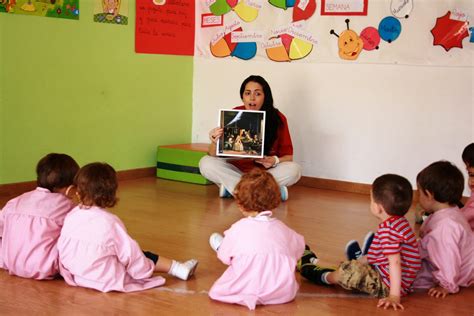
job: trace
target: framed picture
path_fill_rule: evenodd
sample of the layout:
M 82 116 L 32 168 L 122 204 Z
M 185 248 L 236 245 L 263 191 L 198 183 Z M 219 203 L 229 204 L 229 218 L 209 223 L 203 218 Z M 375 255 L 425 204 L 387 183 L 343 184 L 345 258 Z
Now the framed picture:
M 219 121 L 218 125 L 223 128 L 224 131 L 217 143 L 216 156 L 250 158 L 262 158 L 264 149 L 265 119 L 265 111 L 235 110 L 220 110 L 219 115 Z
M 321 5 L 321 15 L 339 15 L 343 16 L 356 15 L 367 16 L 368 10 L 368 0 L 322 0 Z

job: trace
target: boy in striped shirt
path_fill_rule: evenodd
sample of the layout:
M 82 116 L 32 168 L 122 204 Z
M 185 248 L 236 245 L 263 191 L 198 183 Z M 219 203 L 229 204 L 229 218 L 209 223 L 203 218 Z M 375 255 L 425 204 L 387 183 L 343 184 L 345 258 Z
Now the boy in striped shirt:
M 413 193 L 412 186 L 408 180 L 400 176 L 392 174 L 386 174 L 377 178 L 372 185 L 370 209 L 372 214 L 380 220 L 380 224 L 368 251 L 367 256 L 363 256 L 356 260 L 342 262 L 336 270 L 321 267 L 313 263 L 316 256 L 310 250 L 306 250 L 299 264 L 301 275 L 311 281 L 320 285 L 337 284 L 346 289 L 364 292 L 376 297 L 380 298 L 377 307 L 403 309 L 400 297 L 409 293 L 416 275 L 421 266 L 421 262 L 415 234 L 404 216 L 411 206 Z

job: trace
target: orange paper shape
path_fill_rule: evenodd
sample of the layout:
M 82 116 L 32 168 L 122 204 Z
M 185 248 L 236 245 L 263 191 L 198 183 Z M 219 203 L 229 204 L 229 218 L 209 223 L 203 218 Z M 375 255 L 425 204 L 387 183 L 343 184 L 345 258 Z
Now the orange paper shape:
M 287 51 L 284 46 L 278 46 L 276 47 L 268 48 L 266 49 L 266 53 L 269 59 L 273 61 L 279 62 L 283 62 L 290 61 Z
M 213 56 L 218 57 L 225 57 L 230 56 L 231 52 L 231 50 L 227 44 L 227 43 L 224 38 L 220 38 L 213 46 L 211 43 L 210 48 L 210 50 Z

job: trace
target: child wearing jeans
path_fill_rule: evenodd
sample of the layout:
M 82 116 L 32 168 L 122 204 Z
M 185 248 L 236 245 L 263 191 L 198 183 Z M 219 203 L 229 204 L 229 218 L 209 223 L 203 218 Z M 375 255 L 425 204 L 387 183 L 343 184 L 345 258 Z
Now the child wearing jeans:
M 10 274 L 26 278 L 41 279 L 52 279 L 59 273 L 58 254 L 56 246 L 65 217 L 72 209 L 74 205 L 68 197 L 69 189 L 79 168 L 78 164 L 69 156 L 65 154 L 50 153 L 39 161 L 36 168 L 37 178 L 37 186 L 35 190 L 23 194 L 9 201 L 0 213 L 0 267 L 7 270 Z
M 415 235 L 407 220 L 404 216 L 410 207 L 413 193 L 411 184 L 408 180 L 400 176 L 392 174 L 386 174 L 377 178 L 372 185 L 370 209 L 372 214 L 379 219 L 380 223 L 368 250 L 367 256 L 362 256 L 358 260 L 343 261 L 336 270 L 318 266 L 314 263 L 316 256 L 308 249 L 298 265 L 302 276 L 315 283 L 322 285 L 337 284 L 348 290 L 358 290 L 379 298 L 378 306 L 386 309 L 390 307 L 403 309 L 401 302 L 401 296 L 408 294 L 417 273 L 421 266 L 417 243 Z
M 471 191 L 471 195 L 465 205 L 461 210 L 468 221 L 472 230 L 474 231 L 474 143 L 471 143 L 465 148 L 462 154 L 462 158 L 467 170 L 468 174 L 468 185 Z
M 279 186 L 271 174 L 255 167 L 251 172 L 243 175 L 234 192 L 234 196 L 244 218 L 235 223 L 224 233 L 224 237 L 217 233 L 212 234 L 210 240 L 211 247 L 216 251 L 219 259 L 225 264 L 229 266 L 222 276 L 216 281 L 210 290 L 209 295 L 212 299 L 228 303 L 233 303 L 247 306 L 250 310 L 254 310 L 257 304 L 279 304 L 291 301 L 295 298 L 298 288 L 295 276 L 295 267 L 304 250 L 304 238 L 277 219 L 272 217 L 272 212 L 280 203 L 281 199 Z
M 464 180 L 461 171 L 448 161 L 438 161 L 430 165 L 421 171 L 417 177 L 420 204 L 430 216 L 426 219 L 420 229 L 420 252 L 422 260 L 422 268 L 418 275 L 414 284 L 415 288 L 429 289 L 428 294 L 434 297 L 442 297 L 458 292 L 460 287 L 467 287 L 474 283 L 474 235 L 465 217 L 456 204 L 460 199 L 464 188 Z
M 124 225 L 121 220 L 105 209 L 113 206 L 117 203 L 116 192 L 118 185 L 115 171 L 110 165 L 103 163 L 91 163 L 80 169 L 74 180 L 80 204 L 69 213 L 65 220 L 58 243 L 61 274 L 69 285 L 86 287 L 105 292 L 113 291 L 130 292 L 143 290 L 159 286 L 165 283 L 165 279 L 160 276 L 153 277 L 153 272 L 165 272 L 186 281 L 193 273 L 197 265 L 197 260 L 192 259 L 184 263 L 178 262 L 149 252 L 143 253 L 137 242 L 129 236 Z

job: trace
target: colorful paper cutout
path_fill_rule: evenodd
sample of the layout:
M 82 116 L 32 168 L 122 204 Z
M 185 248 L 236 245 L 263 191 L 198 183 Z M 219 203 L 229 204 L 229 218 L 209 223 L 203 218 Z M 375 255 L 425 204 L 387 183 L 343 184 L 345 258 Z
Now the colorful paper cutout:
M 307 56 L 311 53 L 313 46 L 312 44 L 301 39 L 297 38 L 293 38 L 293 39 L 290 46 L 289 54 L 289 58 L 292 60 L 296 60 L 301 59 Z
M 353 60 L 357 59 L 364 46 L 363 40 L 359 37 L 355 31 L 349 29 L 349 24 L 350 20 L 346 18 L 345 22 L 348 28 L 339 35 L 333 30 L 330 31 L 330 33 L 338 37 L 338 53 L 340 58 L 346 60 Z
M 374 27 L 367 27 L 361 32 L 360 37 L 364 43 L 363 45 L 363 49 L 369 51 L 380 48 L 378 46 L 380 42 L 380 36 L 377 29 Z
M 471 33 L 470 36 L 470 42 L 473 43 L 474 43 L 474 27 L 470 27 L 469 29 Z
M 454 47 L 463 48 L 462 41 L 464 38 L 469 36 L 468 29 L 468 21 L 462 21 L 454 20 L 450 18 L 451 12 L 449 11 L 443 16 L 437 18 L 436 23 L 431 32 L 433 36 L 433 45 L 440 45 L 447 51 Z
M 293 7 L 291 6 L 292 2 L 291 1 L 283 0 L 269 0 L 269 3 L 274 6 L 278 8 L 286 10 L 289 7 Z
M 289 8 L 293 8 L 292 22 L 295 22 L 308 19 L 313 15 L 316 10 L 316 0 L 269 0 L 270 4 L 278 8 L 285 10 Z
M 231 11 L 232 8 L 226 0 L 218 0 L 213 3 L 213 4 L 209 6 L 210 12 L 217 16 L 223 15 Z
M 236 13 L 239 18 L 246 22 L 250 22 L 254 21 L 257 17 L 260 9 L 259 5 L 251 5 L 247 4 L 244 0 L 217 0 L 209 6 L 211 13 L 217 16 L 220 16 L 226 14 L 232 10 Z
M 232 42 L 231 38 L 233 32 L 242 32 L 242 28 L 240 26 L 234 30 L 225 34 L 222 38 L 218 39 L 215 43 L 210 42 L 210 51 L 213 56 L 221 58 L 231 56 L 246 60 L 253 58 L 256 54 L 257 46 L 255 42 L 242 42 L 236 43 Z
M 297 0 L 295 5 L 293 9 L 293 22 L 304 20 L 308 20 L 315 12 L 317 7 L 316 2 L 316 0 Z M 303 9 L 302 10 L 300 5 L 303 1 L 307 1 L 307 3 L 305 3 L 304 10 Z
M 233 7 L 234 12 L 244 21 L 246 22 L 250 22 L 254 21 L 257 17 L 259 12 L 257 8 L 250 6 L 246 5 L 244 1 L 240 1 L 235 7 Z
M 414 3 L 413 5 L 413 0 L 391 0 L 391 4 L 390 7 L 392 15 L 398 18 L 408 18 L 410 13 L 413 9 Z
M 289 47 L 288 50 L 282 45 L 280 46 L 268 48 L 266 49 L 266 53 L 269 59 L 273 61 L 280 62 L 285 62 L 290 61 L 289 54 L 288 56 Z
M 279 62 L 284 61 L 298 60 L 307 57 L 312 51 L 313 45 L 317 43 L 313 36 L 298 28 L 293 25 L 292 26 L 284 30 L 286 32 L 274 37 L 270 38 L 268 43 L 264 45 L 267 55 L 270 60 Z
M 393 42 L 394 41 L 398 38 L 400 34 L 402 29 L 400 21 L 398 19 L 391 16 L 388 16 L 381 20 L 379 24 L 378 31 L 381 38 L 389 43 Z

